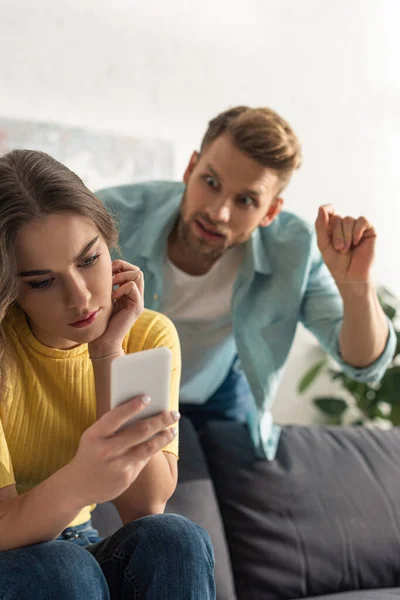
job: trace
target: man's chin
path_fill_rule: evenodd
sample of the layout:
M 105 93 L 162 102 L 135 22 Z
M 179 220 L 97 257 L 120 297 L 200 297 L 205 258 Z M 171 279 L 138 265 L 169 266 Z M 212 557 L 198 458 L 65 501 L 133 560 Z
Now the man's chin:
M 198 256 L 205 258 L 216 259 L 220 257 L 225 253 L 227 249 L 225 244 L 217 245 L 213 245 L 205 243 L 201 243 L 199 244 L 193 245 L 193 249 Z
M 217 258 L 223 255 L 227 249 L 227 245 L 226 240 L 221 241 L 221 243 L 209 243 L 205 240 L 201 240 L 192 234 L 186 238 L 185 243 L 189 250 L 200 257 L 209 258 Z

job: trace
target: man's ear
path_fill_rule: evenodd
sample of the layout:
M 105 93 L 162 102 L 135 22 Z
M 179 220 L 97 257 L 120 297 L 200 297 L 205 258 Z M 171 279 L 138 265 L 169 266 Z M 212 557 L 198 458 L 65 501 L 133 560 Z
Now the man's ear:
M 282 210 L 284 202 L 283 198 L 279 197 L 273 201 L 264 217 L 263 218 L 260 223 L 260 227 L 266 227 L 270 225 L 280 213 Z
M 197 164 L 199 158 L 199 154 L 197 151 L 193 151 L 192 155 L 184 173 L 183 180 L 186 185 L 188 184 L 191 175 L 193 171 Z

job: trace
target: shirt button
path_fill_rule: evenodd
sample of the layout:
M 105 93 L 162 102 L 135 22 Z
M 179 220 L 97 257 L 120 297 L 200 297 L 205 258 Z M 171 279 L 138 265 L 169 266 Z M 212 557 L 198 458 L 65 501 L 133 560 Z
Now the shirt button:
M 159 296 L 156 292 L 153 296 L 154 301 L 155 300 L 158 300 L 159 298 Z

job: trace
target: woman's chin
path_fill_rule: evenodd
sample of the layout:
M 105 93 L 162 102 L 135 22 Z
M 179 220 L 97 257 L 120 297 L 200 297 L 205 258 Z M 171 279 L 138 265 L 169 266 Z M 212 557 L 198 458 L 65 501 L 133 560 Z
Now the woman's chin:
M 108 323 L 98 323 L 96 327 L 95 327 L 91 330 L 86 332 L 85 341 L 87 343 L 93 342 L 99 338 L 106 332 Z
M 91 343 L 101 337 L 105 332 L 107 328 L 108 322 L 104 319 L 102 319 L 98 322 L 93 324 L 93 325 L 86 328 L 79 329 L 70 336 L 69 337 L 72 341 L 76 341 L 77 344 Z

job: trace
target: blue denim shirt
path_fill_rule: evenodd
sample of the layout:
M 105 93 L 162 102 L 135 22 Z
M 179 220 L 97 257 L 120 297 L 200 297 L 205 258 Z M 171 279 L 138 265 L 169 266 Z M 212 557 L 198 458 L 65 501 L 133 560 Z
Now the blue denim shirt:
M 358 381 L 370 382 L 380 380 L 393 356 L 396 345 L 396 336 L 390 322 L 390 333 L 385 350 L 378 360 L 367 368 L 357 369 L 344 362 L 340 354 L 339 337 L 343 316 L 343 306 L 340 294 L 319 252 L 313 227 L 291 213 L 282 212 L 269 227 L 256 229 L 245 246 L 244 259 L 235 283 L 232 298 L 232 313 L 233 331 L 238 355 L 256 403 L 256 409 L 249 425 L 254 444 L 260 455 L 272 460 L 276 451 L 280 430 L 273 422 L 270 410 L 299 322 L 314 334 L 323 348 L 339 363 L 346 374 Z M 117 217 L 120 227 L 120 245 L 123 257 L 141 268 L 145 279 L 145 306 L 159 311 L 163 290 L 163 270 L 167 239 L 179 213 L 179 208 L 185 186 L 178 182 L 151 182 L 132 185 L 126 185 L 102 190 L 96 194 Z

